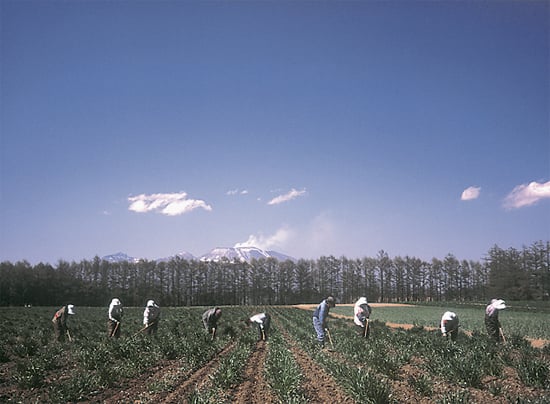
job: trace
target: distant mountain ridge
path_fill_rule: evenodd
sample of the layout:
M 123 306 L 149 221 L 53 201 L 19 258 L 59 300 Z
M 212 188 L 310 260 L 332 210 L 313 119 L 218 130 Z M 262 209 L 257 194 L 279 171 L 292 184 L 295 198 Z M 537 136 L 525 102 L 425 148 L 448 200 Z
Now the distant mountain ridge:
M 289 256 L 272 250 L 268 251 L 255 247 L 218 247 L 198 257 L 188 252 L 182 252 L 168 257 L 155 259 L 158 262 L 166 262 L 177 257 L 187 260 L 196 260 L 206 262 L 218 262 L 225 259 L 231 262 L 249 262 L 253 259 L 272 258 L 282 261 L 290 260 L 296 262 L 295 258 Z M 124 253 L 120 252 L 102 257 L 102 260 L 115 263 L 118 262 L 128 262 L 135 263 L 139 262 L 142 258 L 131 257 Z

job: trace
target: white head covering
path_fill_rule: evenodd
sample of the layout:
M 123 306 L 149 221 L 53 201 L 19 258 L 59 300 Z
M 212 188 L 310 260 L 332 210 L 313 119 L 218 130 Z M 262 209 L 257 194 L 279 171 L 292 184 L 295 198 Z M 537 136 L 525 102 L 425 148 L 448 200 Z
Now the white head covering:
M 365 297 L 360 297 L 355 304 L 356 305 L 358 306 L 363 304 L 367 304 L 368 302 L 367 303 L 367 298 Z
M 455 313 L 451 311 L 447 311 L 443 314 L 442 319 L 443 320 L 452 320 L 457 317 L 456 313 Z
M 155 300 L 148 300 L 147 305 L 149 307 L 156 306 L 155 302 L 153 301 Z
M 504 309 L 506 308 L 505 301 L 501 299 L 493 299 L 491 302 L 491 304 L 495 309 L 500 310 Z
M 117 305 L 121 305 L 121 303 L 119 299 L 117 298 L 113 298 L 110 305 L 113 306 Z
M 70 304 L 67 306 L 68 314 L 73 315 L 75 314 L 74 307 L 74 305 Z
M 494 316 L 495 311 L 505 309 L 506 307 L 504 300 L 500 299 L 492 299 L 490 304 L 487 306 L 486 310 L 486 314 L 490 316 Z

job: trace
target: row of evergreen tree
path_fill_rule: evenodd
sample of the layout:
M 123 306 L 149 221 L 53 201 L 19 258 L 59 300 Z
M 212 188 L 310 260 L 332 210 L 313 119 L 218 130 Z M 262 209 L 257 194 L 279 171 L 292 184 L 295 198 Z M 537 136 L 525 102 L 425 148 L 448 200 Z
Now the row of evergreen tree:
M 348 259 L 344 257 L 324 256 L 316 260 L 278 261 L 272 258 L 255 260 L 249 263 L 224 261 L 216 262 L 189 261 L 177 257 L 165 262 L 148 261 L 112 263 L 98 258 L 76 262 L 59 261 L 56 266 L 40 263 L 33 266 L 25 261 L 0 263 L 0 306 L 40 305 L 49 306 L 70 303 L 82 306 L 105 306 L 114 297 L 119 297 L 126 306 L 143 306 L 148 299 L 153 299 L 164 306 L 215 305 L 250 305 L 314 303 L 332 293 L 340 303 L 351 303 L 361 296 L 366 296 L 373 302 L 462 301 L 486 301 L 496 296 L 511 300 L 548 300 L 550 292 L 550 241 L 539 241 L 520 250 L 512 248 L 504 250 L 495 245 L 482 261 L 460 260 L 450 253 L 443 259 L 434 258 L 429 262 L 409 256 L 392 258 L 383 250 L 375 256 L 358 259 Z

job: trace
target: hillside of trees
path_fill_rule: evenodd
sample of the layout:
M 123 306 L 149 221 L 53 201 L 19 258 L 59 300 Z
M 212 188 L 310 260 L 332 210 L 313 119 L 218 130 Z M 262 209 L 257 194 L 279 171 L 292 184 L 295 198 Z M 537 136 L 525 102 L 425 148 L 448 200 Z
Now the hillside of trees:
M 317 259 L 280 262 L 271 258 L 238 263 L 189 261 L 178 258 L 165 262 L 143 260 L 137 263 L 110 263 L 97 257 L 79 262 L 59 261 L 56 266 L 40 263 L 33 266 L 25 261 L 0 263 L 0 306 L 40 305 L 51 306 L 69 303 L 82 306 L 106 306 L 114 296 L 120 298 L 126 306 L 143 306 L 148 299 L 154 299 L 162 306 L 272 304 L 315 303 L 332 293 L 340 303 L 350 303 L 365 295 L 373 302 L 466 301 L 486 301 L 497 296 L 509 300 L 548 300 L 550 293 L 550 241 L 539 241 L 521 249 L 492 247 L 482 261 L 460 260 L 451 254 L 442 259 L 433 258 L 430 263 L 410 256 L 392 258 L 383 250 L 377 256 L 351 260 L 344 257 L 324 256 Z

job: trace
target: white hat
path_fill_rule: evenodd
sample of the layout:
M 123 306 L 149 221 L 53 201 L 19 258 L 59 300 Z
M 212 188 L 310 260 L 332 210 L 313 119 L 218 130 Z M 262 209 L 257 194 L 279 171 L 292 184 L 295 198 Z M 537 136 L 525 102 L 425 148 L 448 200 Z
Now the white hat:
M 148 307 L 153 306 L 155 306 L 155 304 L 154 300 L 148 300 L 147 305 Z
M 501 310 L 506 308 L 505 301 L 501 299 L 493 299 L 491 304 L 492 304 L 493 307 L 498 310 Z
M 360 297 L 356 303 L 356 305 L 368 304 L 367 298 L 365 297 Z
M 117 298 L 113 298 L 111 302 L 111 305 L 121 305 L 121 303 L 119 299 Z
M 75 314 L 74 307 L 75 306 L 71 304 L 67 306 L 68 314 L 73 315 Z

